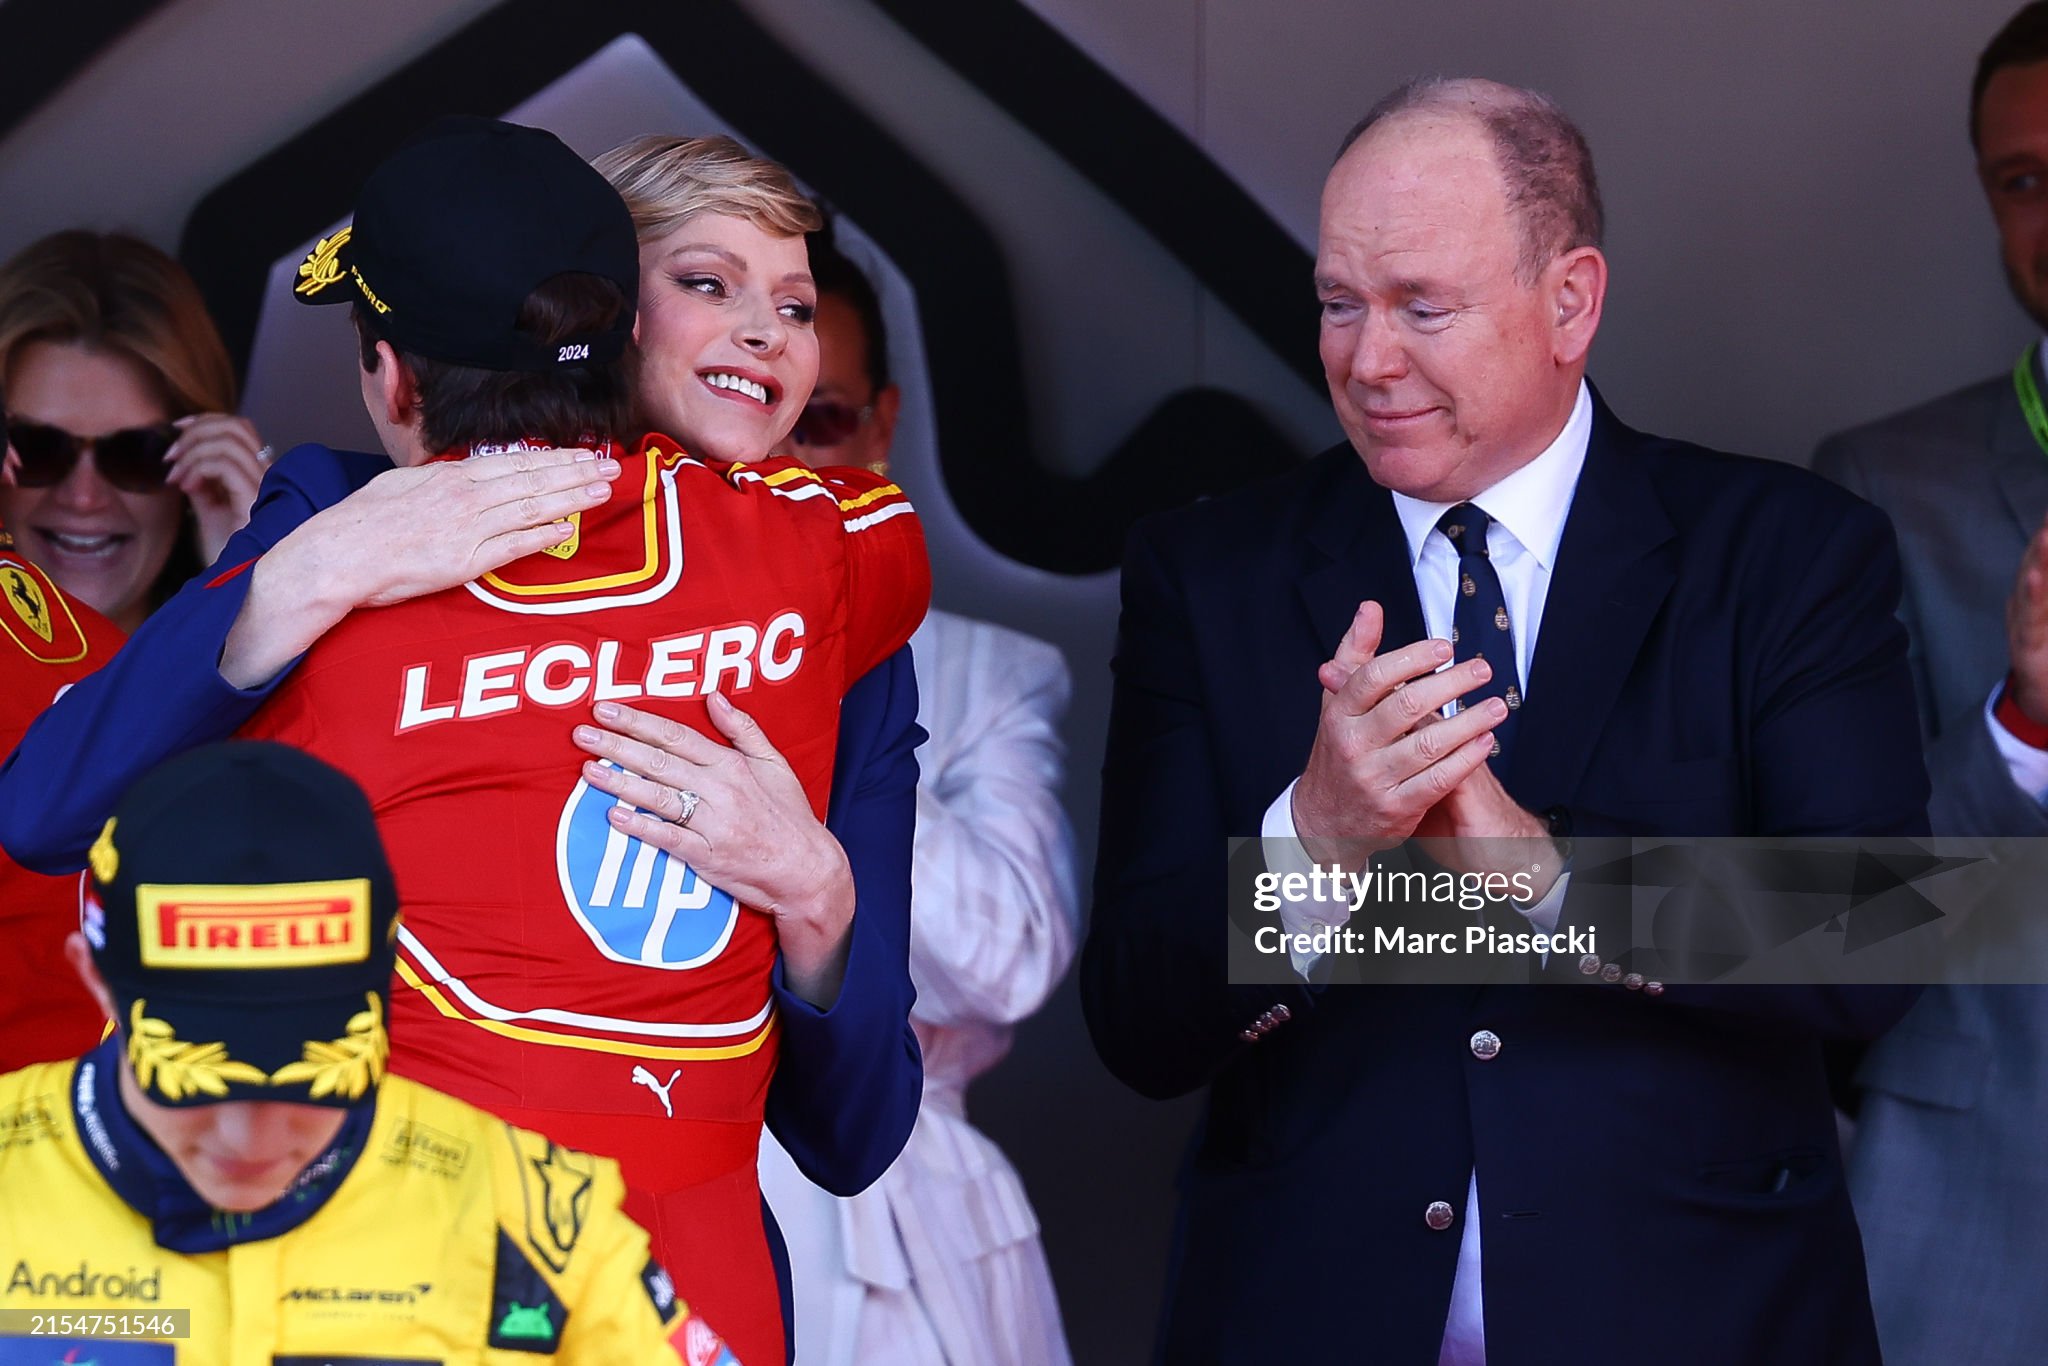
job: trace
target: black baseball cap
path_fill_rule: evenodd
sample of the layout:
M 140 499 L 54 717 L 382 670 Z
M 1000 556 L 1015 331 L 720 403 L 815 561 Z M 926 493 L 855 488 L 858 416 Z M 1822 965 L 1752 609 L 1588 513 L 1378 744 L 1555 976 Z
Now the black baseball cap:
M 501 371 L 547 372 L 565 366 L 609 363 L 620 357 L 630 337 L 638 288 L 638 246 L 630 214 L 620 196 L 597 171 L 548 131 L 491 119 L 454 115 L 432 123 L 373 170 L 361 187 L 352 224 L 319 242 L 299 269 L 295 297 L 312 304 L 355 302 L 371 330 L 399 350 L 434 360 Z M 588 273 L 614 282 L 626 301 L 609 330 L 544 345 L 515 326 L 524 301 L 543 281 L 565 272 Z
M 395 885 L 368 800 L 349 778 L 313 756 L 272 741 L 232 741 L 194 749 L 150 771 L 129 790 L 92 848 L 83 929 L 120 1012 L 117 1022 L 139 1086 L 157 1103 L 182 1106 L 233 1100 L 279 1100 L 345 1106 L 367 1099 L 382 1078 L 389 1051 L 387 1022 L 397 916 Z

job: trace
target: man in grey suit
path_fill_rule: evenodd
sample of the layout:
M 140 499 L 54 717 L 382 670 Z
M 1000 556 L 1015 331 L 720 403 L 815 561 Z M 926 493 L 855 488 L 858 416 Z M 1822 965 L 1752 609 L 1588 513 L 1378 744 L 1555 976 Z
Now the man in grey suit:
M 1813 465 L 1888 512 L 1896 525 L 1906 576 L 1902 600 L 1934 793 L 1929 813 L 1936 835 L 2031 836 L 2048 834 L 2048 423 L 2041 400 L 2048 378 L 2038 344 L 2009 372 L 1822 442 Z M 2048 1347 L 2048 1166 L 2039 1148 L 2048 1127 L 2048 987 L 1933 987 L 1867 1058 L 1858 1076 L 1868 1089 L 1850 1165 L 1851 1186 L 1865 1235 L 1872 1294 L 1885 1359 L 1895 1366 L 2041 1362 Z M 1983 51 L 1973 84 L 1970 129 L 1980 177 L 1999 230 L 2008 280 L 2021 307 L 2048 332 L 2048 0 L 2038 0 L 2016 14 Z

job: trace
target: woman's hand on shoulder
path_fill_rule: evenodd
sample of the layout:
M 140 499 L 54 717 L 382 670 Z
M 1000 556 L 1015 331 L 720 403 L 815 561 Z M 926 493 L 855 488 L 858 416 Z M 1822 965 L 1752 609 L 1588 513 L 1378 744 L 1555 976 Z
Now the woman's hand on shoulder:
M 356 608 L 393 604 L 459 585 L 515 560 L 559 543 L 570 533 L 569 514 L 603 504 L 621 470 L 618 462 L 585 449 L 545 449 L 389 470 L 299 525 L 257 560 L 245 601 L 228 636 L 220 661 L 220 675 L 235 687 L 250 688 L 266 682 Z
M 293 533 L 320 536 L 331 581 L 347 585 L 348 606 L 385 606 L 467 583 L 513 561 L 561 543 L 573 530 L 569 517 L 607 502 L 622 468 L 616 460 L 597 452 L 573 448 L 538 448 L 455 461 L 435 461 L 385 472 Z

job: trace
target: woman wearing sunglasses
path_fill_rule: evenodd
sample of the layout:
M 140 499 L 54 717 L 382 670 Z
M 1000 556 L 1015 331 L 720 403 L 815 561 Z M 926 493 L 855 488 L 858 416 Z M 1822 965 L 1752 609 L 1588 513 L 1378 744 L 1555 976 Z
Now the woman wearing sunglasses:
M 246 519 L 263 473 L 265 449 L 251 423 L 232 415 L 236 392 L 231 362 L 194 283 L 176 262 L 144 241 L 118 234 L 66 231 L 40 239 L 0 268 L 0 377 L 4 377 L 9 454 L 0 483 L 0 520 L 12 531 L 22 552 L 46 569 L 62 587 L 127 631 L 215 555 Z

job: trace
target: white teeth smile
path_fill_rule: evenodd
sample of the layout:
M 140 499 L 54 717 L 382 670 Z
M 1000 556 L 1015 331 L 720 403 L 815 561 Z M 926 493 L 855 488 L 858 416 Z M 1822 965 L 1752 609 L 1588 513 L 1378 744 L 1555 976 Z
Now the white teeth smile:
M 741 393 L 765 405 L 769 401 L 767 388 L 760 383 L 732 374 L 719 372 L 705 375 L 705 382 L 715 388 Z
M 111 534 L 83 535 L 44 531 L 43 536 L 58 549 L 72 554 L 93 555 L 110 553 L 125 538 Z

